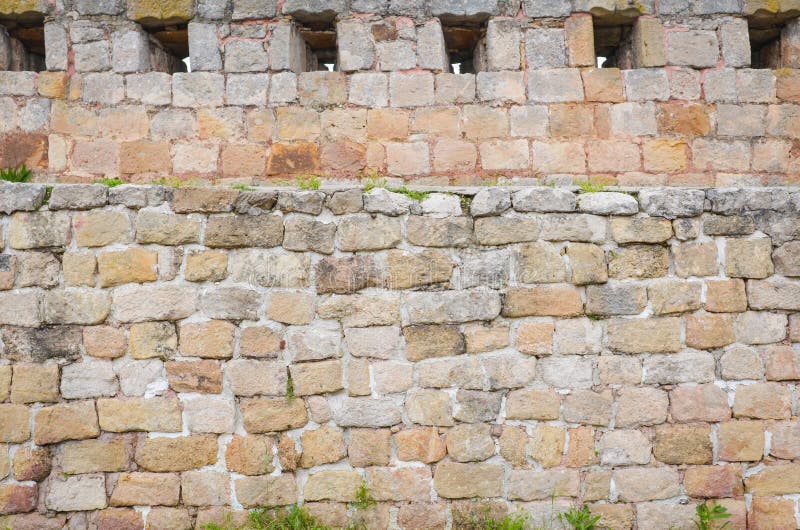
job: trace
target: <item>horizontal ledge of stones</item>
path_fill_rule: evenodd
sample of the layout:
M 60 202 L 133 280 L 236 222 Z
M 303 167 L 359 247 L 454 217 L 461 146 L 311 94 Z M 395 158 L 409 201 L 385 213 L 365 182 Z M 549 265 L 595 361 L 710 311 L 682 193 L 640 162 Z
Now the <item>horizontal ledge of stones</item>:
M 583 193 L 579 187 L 520 186 L 478 187 L 410 186 L 405 189 L 426 194 L 420 201 L 380 186 L 369 191 L 351 185 L 325 187 L 318 190 L 299 190 L 282 187 L 249 187 L 245 190 L 219 187 L 176 188 L 158 185 L 142 185 L 126 184 L 110 188 L 102 184 L 7 184 L 0 184 L 0 213 L 27 212 L 43 209 L 54 210 L 86 210 L 112 205 L 120 205 L 134 209 L 169 204 L 174 213 L 225 213 L 256 214 L 271 210 L 318 215 L 327 209 L 335 214 L 363 212 L 393 216 L 419 215 L 487 217 L 513 211 L 524 213 L 586 213 L 600 215 L 635 215 L 641 213 L 651 216 L 672 219 L 697 216 L 705 212 L 724 214 L 756 213 L 765 211 L 784 212 L 800 212 L 800 187 L 740 188 L 691 188 L 671 187 L 613 188 Z
M 103 15 L 120 16 L 123 12 L 130 20 L 160 21 L 183 21 L 194 18 L 245 20 L 254 17 L 294 16 L 311 20 L 326 20 L 338 15 L 365 13 L 408 17 L 431 16 L 452 17 L 513 16 L 521 12 L 532 18 L 555 18 L 583 12 L 676 15 L 746 15 L 765 16 L 792 12 L 798 8 L 795 1 L 751 0 L 744 2 L 733 2 L 724 0 L 687 2 L 663 2 L 659 5 L 655 0 L 627 0 L 612 2 L 608 0 L 473 0 L 458 2 L 450 0 L 419 0 L 411 2 L 377 2 L 365 0 L 331 0 L 324 2 L 305 0 L 264 0 L 256 6 L 244 0 L 233 0 L 232 7 L 223 0 L 199 2 L 195 0 L 166 0 L 159 2 L 144 0 L 127 0 L 127 10 L 116 2 L 103 2 L 97 0 L 66 4 L 82 15 Z M 0 4 L 3 14 L 16 15 L 35 13 L 46 15 L 56 14 L 62 4 L 45 0 L 10 0 Z

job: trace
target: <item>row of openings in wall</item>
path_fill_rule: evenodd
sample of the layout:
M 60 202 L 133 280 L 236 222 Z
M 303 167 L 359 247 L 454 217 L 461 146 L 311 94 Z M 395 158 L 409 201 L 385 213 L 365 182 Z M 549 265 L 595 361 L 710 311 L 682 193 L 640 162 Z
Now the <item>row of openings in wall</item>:
M 187 24 L 183 24 L 175 26 L 167 26 L 147 27 L 150 36 L 157 43 L 157 47 L 166 52 L 167 57 L 161 60 L 154 59 L 153 69 L 172 73 L 183 71 L 191 71 L 191 66 Z M 299 26 L 299 32 L 307 47 L 305 51 L 307 55 L 305 62 L 308 71 L 321 70 L 333 71 L 337 69 L 337 44 L 335 26 L 331 23 L 324 23 L 304 26 Z
M 797 17 L 797 11 L 781 14 L 759 15 L 748 18 L 748 29 L 751 54 L 751 68 L 760 69 L 775 69 L 783 67 L 793 67 L 782 56 L 782 43 L 786 41 L 784 33 L 788 22 Z M 596 67 L 601 68 L 633 68 L 630 41 L 636 17 L 626 17 L 624 13 L 610 16 L 593 16 L 596 60 Z
M 0 17 L 0 70 L 21 71 L 41 71 L 45 69 L 44 17 L 32 13 L 10 19 Z M 617 67 L 632 68 L 629 43 L 636 17 L 624 12 L 608 16 L 593 16 L 597 68 Z M 442 24 L 451 73 L 474 73 L 482 69 L 477 63 L 482 55 L 479 47 L 485 46 L 486 20 L 456 24 Z M 171 73 L 191 70 L 187 24 L 144 26 L 154 44 L 151 55 L 152 69 Z M 784 65 L 781 56 L 781 41 L 786 24 L 796 13 L 751 17 L 748 22 L 753 68 L 779 68 Z M 337 36 L 334 21 L 311 22 L 298 29 L 307 46 L 308 70 L 337 70 Z

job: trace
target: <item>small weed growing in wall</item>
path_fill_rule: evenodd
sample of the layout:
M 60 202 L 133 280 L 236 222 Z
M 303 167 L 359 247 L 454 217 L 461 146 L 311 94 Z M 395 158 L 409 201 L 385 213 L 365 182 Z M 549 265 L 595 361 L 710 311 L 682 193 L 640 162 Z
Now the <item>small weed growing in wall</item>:
M 32 174 L 25 164 L 23 164 L 16 168 L 10 168 L 0 169 L 0 180 L 19 183 L 29 182 Z
M 202 526 L 202 530 L 329 530 L 327 526 L 320 523 L 301 506 L 293 506 L 286 510 L 276 510 L 260 509 L 252 510 L 248 515 L 248 520 L 244 525 L 236 527 L 229 519 L 221 525 L 213 523 L 208 523 Z
M 600 520 L 601 516 L 592 516 L 588 507 L 584 506 L 579 509 L 573 508 L 559 515 L 559 519 L 563 522 L 568 524 L 575 530 L 596 530 L 596 525 Z
M 364 180 L 364 192 L 367 193 L 376 188 L 385 188 L 387 184 L 386 184 L 386 178 L 369 177 Z
M 260 508 L 249 512 L 247 522 L 240 526 L 235 526 L 229 516 L 223 524 L 205 523 L 200 530 L 332 530 L 328 526 L 317 520 L 302 506 L 294 505 L 288 508 L 274 509 Z M 469 530 L 523 530 L 530 528 L 531 518 L 524 512 L 510 514 L 499 520 L 495 520 L 488 516 L 471 519 L 468 524 Z M 588 508 L 584 507 L 579 510 L 574 508 L 557 518 L 574 530 L 594 530 L 601 517 L 591 517 Z M 356 510 L 363 510 L 377 503 L 369 494 L 366 484 L 363 482 L 356 495 L 356 501 L 352 503 Z M 349 522 L 344 530 L 363 530 L 367 527 L 361 522 Z M 535 526 L 533 530 L 548 530 L 549 526 Z
M 489 519 L 484 522 L 485 530 L 524 530 L 528 522 L 529 518 L 526 514 L 510 514 L 498 521 L 491 519 Z
M 363 480 L 361 484 L 356 492 L 356 498 L 352 505 L 357 510 L 364 510 L 376 504 L 375 499 L 371 495 L 368 489 L 366 482 Z
M 421 191 L 411 190 L 405 186 L 400 186 L 402 187 L 387 188 L 388 191 L 404 195 L 410 199 L 417 201 L 422 201 L 427 198 L 430 194 L 430 192 L 425 192 Z
M 250 186 L 243 184 L 235 184 L 231 186 L 233 190 L 246 191 L 251 191 L 255 189 Z
M 317 175 L 309 174 L 304 175 L 298 175 L 296 178 L 298 186 L 300 190 L 319 190 L 321 185 L 321 179 Z
M 152 180 L 150 184 L 178 188 L 188 186 L 190 183 L 173 176 L 174 177 L 161 177 L 157 179 Z
M 696 507 L 696 517 L 694 521 L 695 527 L 699 530 L 720 530 L 730 527 L 730 521 L 719 524 L 718 523 L 732 516 L 725 507 L 720 505 L 715 505 L 712 509 L 708 504 L 704 502 Z
M 103 178 L 93 181 L 94 184 L 102 184 L 110 188 L 116 187 L 125 183 L 120 178 Z
M 294 388 L 293 379 L 290 374 L 289 376 L 288 374 L 286 385 L 286 390 L 287 400 L 291 401 L 292 400 L 296 397 Z
M 402 194 L 412 200 L 421 201 L 427 198 L 430 194 L 430 192 L 411 190 L 405 186 L 395 187 L 388 186 L 386 178 L 380 176 L 375 172 L 366 175 L 362 174 L 364 185 L 364 192 L 368 193 L 374 189 L 378 188 L 382 188 L 394 193 Z
M 605 186 L 601 184 L 598 184 L 587 181 L 583 181 L 578 183 L 579 189 L 579 194 L 591 193 L 602 192 L 606 190 Z

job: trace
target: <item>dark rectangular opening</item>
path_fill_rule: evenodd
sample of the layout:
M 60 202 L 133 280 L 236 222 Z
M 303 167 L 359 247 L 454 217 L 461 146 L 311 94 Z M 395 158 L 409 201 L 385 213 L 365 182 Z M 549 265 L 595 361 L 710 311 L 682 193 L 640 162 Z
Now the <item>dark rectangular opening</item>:
M 781 54 L 781 42 L 784 28 L 788 21 L 796 17 L 797 13 L 764 14 L 760 12 L 755 16 L 748 18 L 748 28 L 751 51 L 751 67 L 755 69 L 775 69 L 784 66 Z
M 184 24 L 152 28 L 146 28 L 151 38 L 151 62 L 153 70 L 169 73 L 184 72 L 191 71 L 189 56 L 188 25 Z
M 44 20 L 43 15 L 30 13 L 20 17 L 0 19 L 0 70 L 11 71 L 30 71 L 38 72 L 46 70 L 45 59 Z
M 593 16 L 595 54 L 596 58 L 596 67 L 601 68 L 630 68 L 632 64 L 630 53 L 630 38 L 636 18 L 618 14 Z
M 448 54 L 451 73 L 462 74 L 476 73 L 481 70 L 481 57 L 485 56 L 481 49 L 485 45 L 486 23 L 465 23 L 458 25 L 443 25 L 443 32 L 446 49 Z
M 300 33 L 307 46 L 308 59 L 307 59 L 308 71 L 338 71 L 337 54 L 337 36 L 334 22 L 318 22 L 299 28 Z

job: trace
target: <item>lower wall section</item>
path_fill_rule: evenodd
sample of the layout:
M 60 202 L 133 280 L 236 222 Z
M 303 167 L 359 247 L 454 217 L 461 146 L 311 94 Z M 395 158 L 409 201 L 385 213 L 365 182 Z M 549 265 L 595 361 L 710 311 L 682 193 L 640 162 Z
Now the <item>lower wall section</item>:
M 573 506 L 587 505 L 607 528 L 691 529 L 696 505 L 711 498 L 729 509 L 733 528 L 797 528 L 800 491 L 800 315 L 800 191 L 783 189 L 657 189 L 579 194 L 560 188 L 496 188 L 432 194 L 353 190 L 294 191 L 139 187 L 0 185 L 0 445 L 0 528 L 186 529 L 245 516 L 248 509 L 299 504 L 333 527 L 356 519 L 371 528 L 482 528 L 470 521 L 521 510 L 557 529 L 550 517 Z M 358 510 L 364 491 L 378 503 Z

